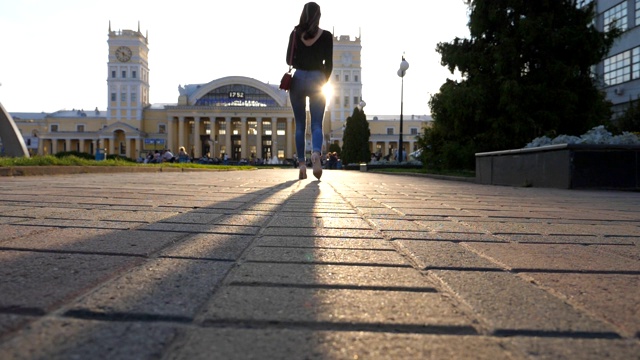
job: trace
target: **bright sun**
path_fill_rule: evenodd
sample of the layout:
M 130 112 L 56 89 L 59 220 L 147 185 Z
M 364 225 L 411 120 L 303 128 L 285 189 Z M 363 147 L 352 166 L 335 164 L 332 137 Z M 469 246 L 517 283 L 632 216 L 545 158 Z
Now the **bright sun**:
M 327 103 L 331 101 L 332 100 L 333 92 L 333 87 L 331 83 L 329 82 L 328 82 L 323 86 L 322 91 L 327 101 Z

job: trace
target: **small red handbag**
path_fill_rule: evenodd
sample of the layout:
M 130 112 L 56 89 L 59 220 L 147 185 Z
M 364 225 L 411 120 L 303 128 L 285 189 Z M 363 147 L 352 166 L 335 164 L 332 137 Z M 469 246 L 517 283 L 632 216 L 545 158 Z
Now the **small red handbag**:
M 290 88 L 292 79 L 291 68 L 291 66 L 289 70 L 289 71 L 284 74 L 281 80 L 279 87 L 282 90 L 288 91 Z
M 295 28 L 294 28 L 292 41 L 292 47 L 288 62 L 289 66 L 290 64 L 288 72 L 285 73 L 282 78 L 279 87 L 279 89 L 287 91 L 290 89 L 292 80 L 292 71 L 293 67 L 292 64 L 295 48 L 296 37 L 295 36 Z

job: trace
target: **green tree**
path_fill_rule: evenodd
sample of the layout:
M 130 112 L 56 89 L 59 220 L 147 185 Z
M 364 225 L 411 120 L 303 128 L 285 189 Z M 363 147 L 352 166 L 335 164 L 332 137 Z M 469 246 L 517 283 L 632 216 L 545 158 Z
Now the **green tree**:
M 369 146 L 370 131 L 368 122 L 364 111 L 358 107 L 355 107 L 352 115 L 346 119 L 346 124 L 343 136 L 343 142 L 342 151 L 340 156 L 344 164 L 367 162 L 369 162 L 371 157 Z
M 421 136 L 420 142 L 427 150 L 425 156 L 427 165 L 449 168 L 473 168 L 475 164 L 474 153 L 479 152 L 520 148 L 540 135 L 581 135 L 591 128 L 604 122 L 610 117 L 610 104 L 598 89 L 592 76 L 591 67 L 603 58 L 620 32 L 615 28 L 603 34 L 593 26 L 594 12 L 593 4 L 579 9 L 575 0 L 545 0 L 533 1 L 511 0 L 468 0 L 470 39 L 455 38 L 451 43 L 439 43 L 435 49 L 441 56 L 441 64 L 453 72 L 458 69 L 463 78 L 459 81 L 448 80 L 429 101 L 434 122 L 432 127 Z
M 629 108 L 625 112 L 625 113 L 616 119 L 617 126 L 616 126 L 619 131 L 637 132 L 640 133 L 640 97 L 634 101 L 629 103 Z

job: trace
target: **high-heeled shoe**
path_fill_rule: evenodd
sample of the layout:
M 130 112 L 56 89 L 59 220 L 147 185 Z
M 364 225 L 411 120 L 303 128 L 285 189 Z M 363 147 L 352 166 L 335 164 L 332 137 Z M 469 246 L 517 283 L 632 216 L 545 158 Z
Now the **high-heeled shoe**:
M 300 180 L 307 179 L 306 168 L 306 164 L 302 163 L 301 163 L 299 165 L 299 178 Z
M 313 152 L 311 158 L 313 170 L 313 175 L 319 180 L 322 175 L 322 169 L 321 154 L 318 152 Z

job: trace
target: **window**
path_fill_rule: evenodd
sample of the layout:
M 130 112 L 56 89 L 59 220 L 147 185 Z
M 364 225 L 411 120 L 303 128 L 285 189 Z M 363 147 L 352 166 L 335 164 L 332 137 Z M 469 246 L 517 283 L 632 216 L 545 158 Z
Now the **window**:
M 126 78 L 126 72 L 124 69 L 122 72 L 122 78 Z
M 344 96 L 344 105 L 345 109 L 347 107 L 349 107 L 349 98 L 348 96 Z
M 626 0 L 604 12 L 604 30 L 607 31 L 613 26 L 614 26 L 624 31 L 627 29 L 627 4 Z
M 640 26 L 640 0 L 636 0 L 635 3 L 635 26 Z
M 51 124 L 50 127 L 50 132 L 58 132 L 58 124 Z
M 113 92 L 111 94 L 111 101 L 115 102 L 116 100 L 116 94 L 117 93 Z
M 219 121 L 218 124 L 218 135 L 226 135 L 226 121 Z
M 159 124 L 158 129 L 158 133 L 161 134 L 165 134 L 166 132 L 166 125 L 164 124 Z
M 132 73 L 132 78 L 137 78 L 137 74 L 136 70 L 133 70 Z
M 85 130 L 85 126 L 83 125 L 79 125 L 81 124 L 77 125 L 77 132 L 84 132 Z
M 129 100 L 132 102 L 136 102 L 137 100 L 137 94 L 135 93 L 131 93 L 130 96 L 131 99 Z
M 358 96 L 354 96 L 353 101 L 354 105 L 358 105 L 360 102 L 359 98 Z
M 410 130 L 410 134 L 413 135 L 418 135 L 418 128 L 411 128 Z
M 340 81 L 340 77 L 339 74 L 336 74 L 335 77 L 335 81 L 338 82 Z
M 394 135 L 394 128 L 387 128 L 387 135 Z
M 127 96 L 126 92 L 122 92 L 121 95 L 121 102 L 126 102 L 127 100 Z
M 349 82 L 349 75 L 347 74 L 344 75 L 345 82 Z
M 358 83 L 359 81 L 359 77 L 358 75 L 354 75 L 354 82 Z
M 263 124 L 263 135 L 272 135 L 272 125 L 271 121 L 264 121 Z
M 631 50 L 629 50 L 605 59 L 604 62 L 604 76 L 605 86 L 609 86 L 619 84 L 631 80 Z
M 285 135 L 286 133 L 286 123 L 284 122 L 277 122 L 277 135 Z
M 335 96 L 335 102 L 334 100 L 335 106 L 340 106 L 340 98 L 339 96 Z
M 116 71 L 114 70 L 112 70 L 111 75 L 112 78 L 116 78 Z
M 248 127 L 247 134 L 250 135 L 257 135 L 257 121 L 255 120 L 248 120 L 247 123 Z

